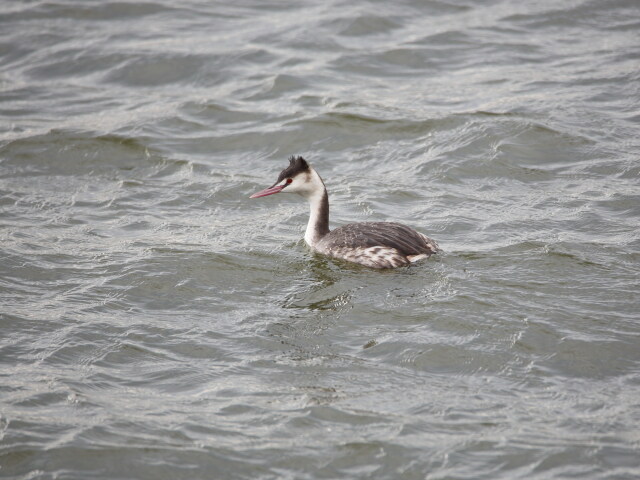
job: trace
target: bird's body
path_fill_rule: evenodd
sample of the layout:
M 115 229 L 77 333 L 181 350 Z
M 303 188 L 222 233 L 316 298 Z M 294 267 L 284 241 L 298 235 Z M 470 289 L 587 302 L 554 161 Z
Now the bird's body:
M 437 246 L 435 242 L 424 235 L 402 224 L 389 222 L 364 222 L 348 224 L 335 229 L 321 239 L 314 247 L 319 253 L 376 268 L 391 268 L 407 265 L 415 261 L 426 258 L 437 251 Z
M 314 250 L 325 255 L 375 268 L 391 268 L 408 265 L 413 262 L 427 258 L 439 250 L 435 241 L 405 225 L 392 222 L 365 222 L 348 224 L 329 231 L 329 205 L 327 192 L 323 181 L 314 169 L 301 157 L 291 157 L 289 167 L 282 171 L 275 185 L 255 194 L 250 198 L 256 198 L 282 192 L 297 193 L 308 199 L 310 206 L 310 216 L 305 235 L 305 241 Z

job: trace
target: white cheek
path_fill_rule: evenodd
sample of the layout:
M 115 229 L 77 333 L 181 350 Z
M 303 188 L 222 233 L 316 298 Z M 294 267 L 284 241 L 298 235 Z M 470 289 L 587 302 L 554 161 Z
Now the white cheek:
M 293 182 L 287 185 L 283 192 L 294 193 L 301 193 L 304 189 L 304 185 L 301 181 L 294 179 Z

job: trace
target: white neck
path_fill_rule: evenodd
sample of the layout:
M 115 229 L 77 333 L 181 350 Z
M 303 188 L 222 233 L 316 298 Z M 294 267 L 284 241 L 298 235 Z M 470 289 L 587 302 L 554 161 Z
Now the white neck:
M 316 187 L 305 196 L 309 202 L 310 206 L 310 215 L 305 234 L 305 242 L 312 247 L 323 237 L 329 232 L 329 211 L 328 196 L 324 184 L 318 174 L 312 169 L 313 182 Z

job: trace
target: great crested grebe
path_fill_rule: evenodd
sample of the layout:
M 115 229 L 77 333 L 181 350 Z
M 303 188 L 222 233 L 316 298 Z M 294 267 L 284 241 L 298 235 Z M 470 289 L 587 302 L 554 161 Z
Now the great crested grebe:
M 408 265 L 419 260 L 427 258 L 440 250 L 435 241 L 405 225 L 391 222 L 365 222 L 348 224 L 330 231 L 329 226 L 329 206 L 327 190 L 320 176 L 302 157 L 291 156 L 290 165 L 282 171 L 274 185 L 254 194 L 250 198 L 262 197 L 282 192 L 299 194 L 310 202 L 310 215 L 304 238 L 307 244 L 314 250 L 325 255 L 375 268 L 391 268 Z

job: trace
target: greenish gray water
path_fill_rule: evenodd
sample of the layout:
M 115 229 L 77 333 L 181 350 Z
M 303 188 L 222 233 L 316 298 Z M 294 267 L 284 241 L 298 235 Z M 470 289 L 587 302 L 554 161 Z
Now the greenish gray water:
M 640 150 L 640 8 L 635 1 L 512 2 L 297 2 L 123 2 L 35 1 L 0 5 L 0 415 L 0 477 L 10 479 L 384 479 L 634 479 L 640 476 L 639 158 Z M 292 153 L 305 156 L 322 175 L 330 191 L 332 226 L 354 221 L 400 220 L 438 240 L 445 253 L 408 269 L 377 272 L 310 254 L 302 239 L 309 208 L 291 195 L 249 200 L 248 195 L 271 184 Z

